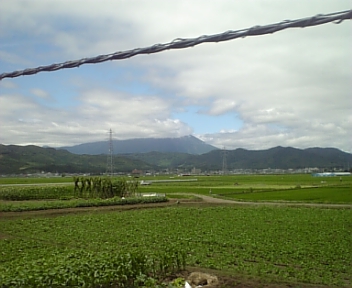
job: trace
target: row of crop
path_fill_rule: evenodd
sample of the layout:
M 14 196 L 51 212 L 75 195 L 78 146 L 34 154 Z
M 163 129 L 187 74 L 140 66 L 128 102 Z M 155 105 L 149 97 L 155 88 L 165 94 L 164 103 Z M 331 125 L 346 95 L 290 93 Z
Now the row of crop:
M 131 181 L 127 181 L 124 177 L 116 180 L 106 177 L 73 177 L 74 185 L 74 192 L 77 197 L 92 198 L 110 198 L 118 196 L 121 197 L 125 197 L 134 195 L 137 191 L 139 182 L 135 180 Z
M 31 200 L 52 199 L 65 199 L 74 197 L 74 190 L 72 186 L 62 185 L 64 186 L 26 186 L 20 187 L 8 186 L 0 188 L 0 199 L 4 200 L 19 201 Z
M 131 288 L 136 287 L 156 287 L 165 276 L 185 269 L 186 263 L 186 253 L 170 249 L 159 254 L 151 256 L 139 253 L 129 253 L 125 254 L 113 253 L 90 253 L 83 250 L 60 255 L 48 256 L 44 258 L 31 261 L 18 261 L 10 263 L 5 267 L 0 268 L 0 288 L 21 287 L 127 287 Z
M 330 287 L 351 287 L 352 280 L 351 265 L 351 209 L 337 209 L 241 206 L 211 207 L 189 207 L 185 205 L 179 205 L 162 209 L 139 209 L 129 210 L 123 213 L 88 213 L 46 218 L 42 217 L 27 219 L 0 220 L 2 236 L 0 240 L 0 250 L 4 254 L 0 259 L 0 266 L 8 266 L 21 261 L 32 261 L 45 256 L 50 249 L 81 249 L 86 251 L 106 253 L 113 251 L 121 251 L 134 253 L 140 251 L 149 255 L 164 251 L 173 244 L 173 249 L 181 249 L 186 252 L 188 265 L 223 270 L 236 274 L 242 273 L 247 275 L 275 279 L 279 281 L 308 282 L 317 286 L 324 284 Z
M 59 199 L 84 198 L 102 198 L 104 199 L 116 197 L 121 197 L 134 196 L 138 189 L 139 182 L 134 180 L 132 181 L 128 181 L 123 178 L 115 180 L 105 177 L 73 177 L 74 186 L 70 185 L 54 186 L 49 185 L 43 186 L 36 185 L 30 186 L 10 186 L 0 187 L 0 199 L 4 200 L 17 201 L 53 199 Z
M 103 199 L 76 199 L 68 201 L 64 200 L 50 201 L 43 201 L 23 203 L 0 203 L 0 212 L 12 212 L 33 211 L 37 210 L 60 209 L 68 208 L 91 207 L 107 206 L 141 204 L 166 202 L 169 200 L 165 197 L 134 197 L 122 199 L 119 197 L 113 197 L 115 198 Z
M 339 186 L 313 187 L 305 188 L 285 189 L 273 191 L 255 191 L 255 193 L 241 193 L 243 194 L 236 193 L 220 195 L 227 198 L 232 199 L 247 201 L 289 201 L 302 202 L 325 203 L 352 203 L 352 186 L 344 186 Z

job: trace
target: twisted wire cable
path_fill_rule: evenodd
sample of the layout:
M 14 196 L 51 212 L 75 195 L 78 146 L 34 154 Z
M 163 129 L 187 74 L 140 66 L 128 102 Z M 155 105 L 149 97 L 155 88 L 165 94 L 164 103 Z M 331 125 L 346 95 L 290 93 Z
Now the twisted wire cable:
M 352 19 L 352 10 L 338 12 L 327 14 L 319 14 L 315 16 L 307 18 L 303 18 L 295 20 L 287 20 L 277 23 L 261 26 L 255 26 L 250 28 L 233 31 L 231 30 L 219 34 L 205 35 L 195 38 L 178 38 L 168 43 L 160 44 L 156 44 L 152 46 L 117 52 L 105 55 L 101 55 L 94 57 L 54 64 L 21 70 L 8 73 L 4 73 L 0 74 L 0 81 L 5 78 L 12 78 L 20 76 L 30 75 L 45 71 L 49 72 L 62 69 L 79 67 L 84 64 L 94 64 L 114 60 L 120 60 L 132 57 L 141 54 L 148 54 L 157 53 L 165 50 L 189 48 L 203 43 L 212 42 L 219 42 L 231 40 L 238 38 L 242 38 L 250 36 L 257 36 L 267 34 L 271 34 L 289 28 L 302 28 L 324 24 L 331 22 L 338 24 L 347 19 Z

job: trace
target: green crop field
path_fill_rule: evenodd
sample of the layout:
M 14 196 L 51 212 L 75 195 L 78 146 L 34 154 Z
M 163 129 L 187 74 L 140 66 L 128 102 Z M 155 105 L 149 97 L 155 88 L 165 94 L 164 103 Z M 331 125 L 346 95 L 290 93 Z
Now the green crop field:
M 117 196 L 105 199 L 92 198 L 95 194 L 76 192 L 73 183 L 66 185 L 56 184 L 47 179 L 35 184 L 34 180 L 22 187 L 14 184 L 0 186 L 0 287 L 160 287 L 182 287 L 162 282 L 176 272 L 186 267 L 212 269 L 237 277 L 238 282 L 253 277 L 264 283 L 288 283 L 285 287 L 302 287 L 306 284 L 321 285 L 328 287 L 351 287 L 352 264 L 352 208 L 352 177 L 315 178 L 310 175 L 233 175 L 229 176 L 200 176 L 182 177 L 172 176 L 140 177 L 151 185 L 140 185 L 138 193 L 159 193 L 178 200 L 160 209 L 152 204 L 168 200 L 164 197 L 128 197 L 124 200 Z M 331 205 L 327 207 L 249 206 L 236 205 L 224 206 L 204 203 L 196 195 L 204 195 L 233 200 L 246 201 L 322 203 Z M 105 211 L 97 209 L 75 215 L 64 212 L 54 218 L 48 214 L 27 214 L 23 211 L 136 204 L 148 202 L 152 209 L 144 209 Z M 344 204 L 343 208 L 333 204 Z
M 0 199 L 3 200 L 21 201 L 28 200 L 56 199 L 65 199 L 74 197 L 74 193 L 73 184 L 69 185 L 59 186 L 41 186 L 37 185 L 25 186 L 6 186 L 0 187 Z
M 291 201 L 307 202 L 326 203 L 352 203 L 352 193 L 351 186 L 337 186 L 335 187 L 327 187 L 305 188 L 291 189 L 274 191 L 264 192 L 256 192 L 225 194 L 227 198 L 231 199 L 253 201 L 276 201 L 280 200 Z
M 126 268 L 131 261 L 128 257 L 136 257 L 142 263 L 150 261 L 140 259 L 155 259 L 156 263 L 162 259 L 176 259 L 173 255 L 184 255 L 174 263 L 186 261 L 186 265 L 223 270 L 228 273 L 254 276 L 280 283 L 284 282 L 322 284 L 339 287 L 351 285 L 351 251 L 352 209 L 293 208 L 243 207 L 189 207 L 175 206 L 169 208 L 83 214 L 47 218 L 43 217 L 26 219 L 0 220 L 1 233 L 0 242 L 1 259 L 0 264 L 0 287 L 27 287 L 29 283 L 41 283 L 42 287 L 47 287 L 54 283 L 74 286 L 78 283 L 87 283 L 87 287 L 93 283 L 111 283 L 120 279 L 122 273 L 132 273 Z M 13 286 L 4 284 L 13 283 Z
M 32 184 L 57 183 L 68 183 L 72 182 L 72 177 L 41 177 L 43 178 L 37 177 L 2 177 L 4 178 L 0 178 L 0 185 L 17 184 Z
M 201 185 L 216 186 L 232 185 L 236 182 L 241 185 L 251 185 L 253 184 L 266 186 L 271 185 L 277 186 L 278 185 L 290 186 L 303 185 L 320 185 L 322 181 L 328 184 L 340 184 L 340 177 L 313 177 L 309 174 L 290 174 L 266 175 L 252 174 L 254 175 L 230 175 L 220 176 L 215 175 L 207 176 L 199 175 L 183 177 L 166 175 L 162 176 L 143 176 L 138 179 L 143 180 L 185 180 L 189 178 L 193 179 L 196 178 L 203 183 Z M 72 177 L 66 177 L 45 177 L 41 178 L 37 177 L 28 177 L 8 178 L 6 177 L 0 178 L 0 185 L 7 184 L 27 184 L 50 183 L 72 183 Z M 342 178 L 342 182 L 352 183 L 352 176 L 346 176 Z
M 218 186 L 232 186 L 236 183 L 239 185 L 249 186 L 254 185 L 266 187 L 277 186 L 293 187 L 298 185 L 305 186 L 313 186 L 325 184 L 326 185 L 340 184 L 340 178 L 341 177 L 314 177 L 309 174 L 290 174 L 268 175 L 250 174 L 252 175 L 229 175 L 195 176 L 180 177 L 176 176 L 160 176 L 156 177 L 148 176 L 142 177 L 139 179 L 148 180 L 179 180 L 196 179 L 202 184 L 191 182 L 187 185 Z M 341 178 L 342 183 L 346 182 L 346 183 L 352 184 L 352 176 L 345 176 Z
M 229 199 L 251 201 L 288 201 L 318 203 L 343 203 L 352 204 L 352 176 L 340 178 L 341 177 L 313 177 L 310 175 L 232 175 L 230 176 L 206 176 L 192 177 L 192 179 L 197 179 L 197 181 L 181 182 L 155 182 L 148 186 L 140 186 L 140 192 L 152 192 L 169 194 L 176 193 L 190 193 L 207 195 L 211 194 L 212 196 Z M 178 177 L 177 179 L 184 180 L 185 177 Z M 153 177 L 144 181 L 153 181 Z M 175 181 L 175 178 L 169 180 Z
M 152 183 L 147 186 L 139 185 L 139 193 L 153 193 L 164 194 L 170 198 L 185 198 L 192 199 L 191 194 L 211 195 L 215 197 L 243 201 L 279 201 L 339 204 L 352 204 L 352 177 L 334 177 L 320 178 L 309 175 L 233 175 L 229 176 L 220 176 L 174 177 L 170 176 L 142 177 L 138 180 Z M 14 184 L 0 186 L 0 211 L 18 211 L 52 209 L 106 205 L 109 201 L 81 199 L 82 195 L 75 194 L 73 181 L 64 185 L 52 183 L 34 182 L 37 178 L 31 178 L 33 182 L 18 186 Z M 116 205 L 117 201 L 110 201 L 110 205 Z M 50 181 L 50 179 L 39 180 L 41 181 Z M 10 182 L 15 181 L 12 177 Z M 2 179 L 3 183 L 7 181 Z

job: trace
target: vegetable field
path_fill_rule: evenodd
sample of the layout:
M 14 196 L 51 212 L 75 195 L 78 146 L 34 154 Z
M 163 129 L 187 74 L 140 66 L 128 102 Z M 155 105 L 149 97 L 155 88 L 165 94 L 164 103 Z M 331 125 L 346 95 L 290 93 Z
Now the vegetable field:
M 66 184 L 15 186 L 0 186 L 0 287 L 166 287 L 170 288 L 181 287 L 164 281 L 184 269 L 214 269 L 241 279 L 255 278 L 266 283 L 287 283 L 286 287 L 305 287 L 304 285 L 324 285 L 328 287 L 352 287 L 352 198 L 352 177 L 315 178 L 309 175 L 233 175 L 228 176 L 200 176 L 187 183 L 187 177 L 141 177 L 148 185 L 138 186 L 138 193 L 161 193 L 167 197 L 125 197 L 95 198 L 94 189 L 85 191 L 82 185 Z M 291 207 L 283 205 L 270 206 L 264 205 L 234 205 L 204 204 L 194 194 L 241 201 L 263 201 L 312 203 L 318 207 Z M 96 209 L 75 214 L 64 212 L 55 216 L 51 214 L 32 214 L 20 211 L 137 204 L 149 203 L 152 209 L 118 209 L 113 211 Z M 162 208 L 152 204 L 168 200 L 167 198 L 177 198 Z M 330 204 L 320 208 L 319 203 Z M 224 287 L 236 287 L 232 284 Z
M 352 176 L 342 177 L 313 177 L 310 175 L 229 175 L 227 176 L 198 176 L 197 181 L 183 182 L 155 182 L 148 186 L 141 186 L 139 191 L 144 192 L 164 193 L 167 195 L 174 193 L 190 193 L 208 195 L 210 194 L 215 197 L 244 201 L 287 201 L 311 203 L 343 203 L 352 204 Z
M 54 218 L 37 218 L 10 220 L 0 220 L 1 232 L 0 248 L 2 256 L 0 263 L 0 282 L 3 287 L 23 287 L 39 281 L 45 288 L 49 285 L 88 285 L 84 287 L 117 282 L 131 284 L 129 276 L 136 277 L 128 263 L 135 263 L 127 257 L 135 257 L 141 279 L 146 279 L 161 271 L 165 265 L 164 272 L 187 265 L 224 270 L 230 273 L 261 277 L 277 282 L 285 282 L 322 284 L 339 287 L 351 285 L 351 251 L 352 209 L 291 208 L 247 207 L 206 207 L 202 208 L 175 206 L 167 208 L 63 216 Z

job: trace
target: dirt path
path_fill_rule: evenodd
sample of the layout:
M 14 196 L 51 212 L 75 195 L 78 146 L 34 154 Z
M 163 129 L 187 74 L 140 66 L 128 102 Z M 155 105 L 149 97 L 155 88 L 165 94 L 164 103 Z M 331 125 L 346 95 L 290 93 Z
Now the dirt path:
M 199 194 L 185 193 L 182 195 L 193 196 L 201 200 L 179 199 L 169 199 L 169 202 L 144 204 L 126 205 L 105 206 L 97 207 L 71 208 L 55 209 L 41 210 L 18 212 L 0 212 L 0 219 L 27 218 L 42 216 L 43 217 L 54 217 L 62 215 L 92 212 L 117 211 L 122 211 L 139 209 L 158 208 L 166 207 L 181 204 L 202 206 L 200 205 L 231 205 L 254 206 L 274 206 L 297 207 L 312 207 L 344 209 L 352 209 L 352 204 L 330 204 L 310 203 L 288 202 L 248 202 L 224 199 Z
M 263 201 L 257 202 L 249 202 L 232 200 L 217 198 L 209 196 L 198 194 L 186 194 L 201 198 L 204 202 L 208 203 L 225 204 L 251 205 L 255 205 L 260 206 L 264 205 L 269 206 L 297 206 L 312 207 L 333 208 L 348 208 L 352 209 L 352 204 L 336 204 L 312 203 L 290 202 L 279 201 L 277 202 L 267 202 Z
M 94 213 L 114 211 L 123 211 L 141 209 L 146 209 L 164 207 L 175 205 L 176 200 L 171 200 L 167 202 L 157 203 L 142 204 L 122 205 L 104 206 L 96 207 L 86 207 L 68 208 L 58 209 L 36 210 L 32 211 L 12 212 L 0 212 L 0 220 L 5 219 L 25 218 L 40 217 L 53 217 L 66 215 L 70 214 L 89 213 Z

